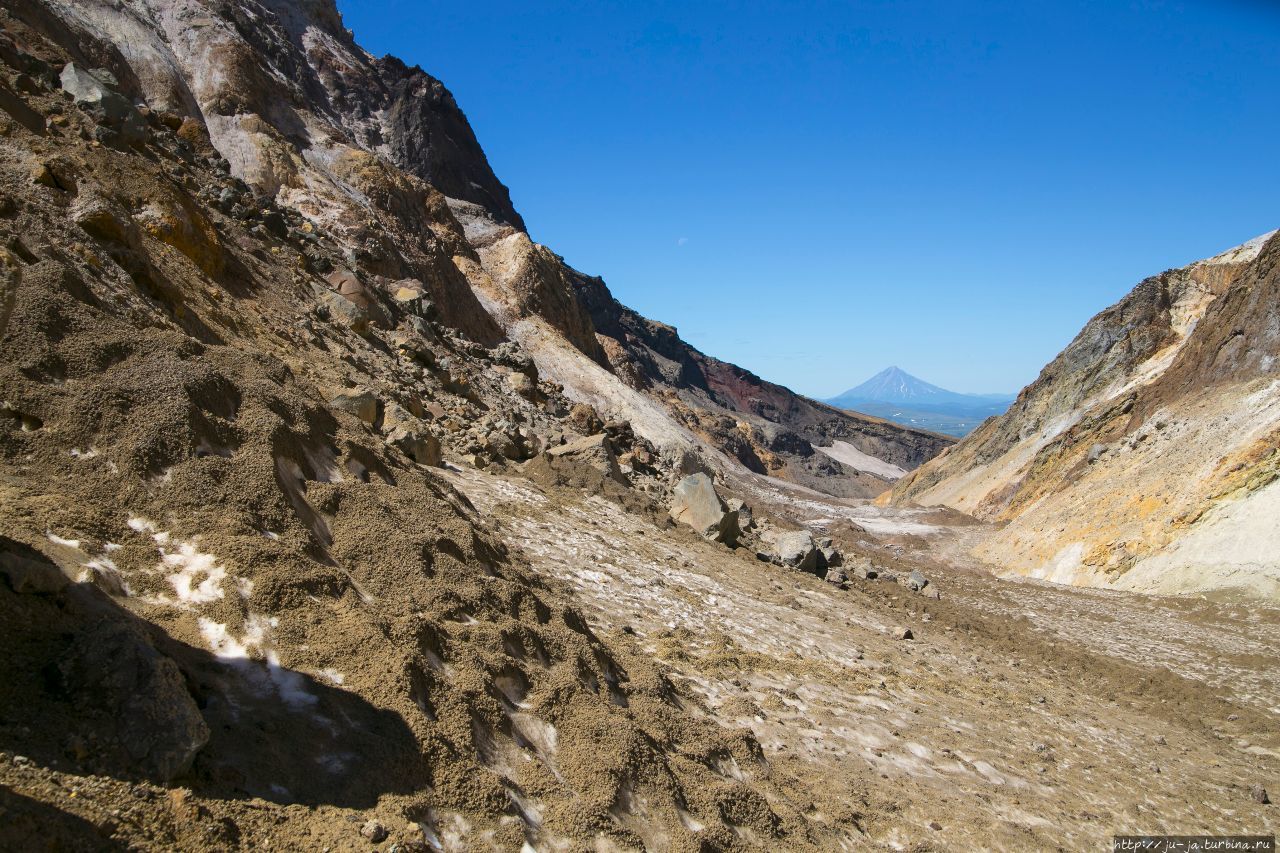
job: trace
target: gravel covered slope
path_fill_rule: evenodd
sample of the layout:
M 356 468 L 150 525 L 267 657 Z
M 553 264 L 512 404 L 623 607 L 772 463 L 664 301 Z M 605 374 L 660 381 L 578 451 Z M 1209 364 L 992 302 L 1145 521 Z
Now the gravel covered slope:
M 74 4 L 0 12 L 0 612 L 6 655 L 0 692 L 0 846 L 140 849 L 353 848 L 366 821 L 382 821 L 400 845 L 458 848 L 578 845 L 637 847 L 641 830 L 669 833 L 675 849 L 734 848 L 745 820 L 757 837 L 817 850 L 821 838 L 761 780 L 726 778 L 716 756 L 759 762 L 753 737 L 716 726 L 676 693 L 663 668 L 625 642 L 599 636 L 579 611 L 567 586 L 534 573 L 440 474 L 439 458 L 485 457 L 497 468 L 574 429 L 570 402 L 546 381 L 482 307 L 451 257 L 475 257 L 441 193 L 371 155 L 335 144 L 323 168 L 301 168 L 277 188 L 296 208 L 232 173 L 298 163 L 270 160 L 272 135 L 237 112 L 239 128 L 134 103 L 119 91 L 157 91 L 184 81 L 159 51 L 165 28 L 187 28 L 213 52 L 241 50 L 227 33 L 264 8 L 246 3 L 209 22 L 221 7 L 158 3 L 150 20 L 129 6 Z M 212 143 L 257 145 L 232 164 Z M 615 424 L 616 445 L 647 453 L 642 442 Z M 660 484 L 658 475 L 632 471 L 632 486 Z M 134 41 L 100 41 L 145 26 Z

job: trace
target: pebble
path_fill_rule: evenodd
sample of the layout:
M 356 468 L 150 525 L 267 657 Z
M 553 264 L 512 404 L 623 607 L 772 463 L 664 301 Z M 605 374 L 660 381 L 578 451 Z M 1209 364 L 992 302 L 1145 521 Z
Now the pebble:
M 376 844 L 385 840 L 388 836 L 388 831 L 379 821 L 370 819 L 360 828 L 360 833 L 363 837 Z

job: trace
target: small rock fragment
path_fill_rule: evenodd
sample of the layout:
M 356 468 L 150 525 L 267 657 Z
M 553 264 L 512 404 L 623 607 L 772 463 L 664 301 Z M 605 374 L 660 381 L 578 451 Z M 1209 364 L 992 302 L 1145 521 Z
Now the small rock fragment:
M 388 836 L 388 831 L 379 821 L 371 819 L 364 824 L 360 829 L 360 833 L 363 837 L 376 844 L 385 840 Z
M 573 406 L 568 419 L 570 424 L 576 431 L 589 436 L 603 431 L 604 425 L 594 407 L 586 403 L 578 403 Z
M 736 512 L 738 516 L 739 528 L 743 531 L 749 530 L 754 524 L 752 508 L 740 499 L 732 498 L 726 502 L 729 509 Z
M 522 373 L 510 373 L 507 378 L 507 382 L 512 391 L 528 399 L 533 399 L 537 393 L 537 387 L 535 382 L 528 376 Z

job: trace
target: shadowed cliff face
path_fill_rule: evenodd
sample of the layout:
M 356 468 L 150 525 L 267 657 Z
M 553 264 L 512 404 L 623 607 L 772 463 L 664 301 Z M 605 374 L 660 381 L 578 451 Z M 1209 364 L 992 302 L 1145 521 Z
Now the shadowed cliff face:
M 1280 442 L 1277 402 L 1280 371 L 1280 279 L 1276 267 L 1280 244 L 1273 232 L 1208 260 L 1146 279 L 1117 304 L 1097 315 L 1002 417 L 990 421 L 955 448 L 905 477 L 893 490 L 893 501 L 944 504 L 1009 525 L 977 548 L 981 556 L 1009 569 L 1069 582 L 1169 591 L 1233 587 L 1270 596 L 1280 594 L 1280 572 L 1270 535 L 1262 528 L 1276 498 L 1271 489 Z
M 391 158 L 397 165 L 427 182 L 447 196 L 480 205 L 500 222 L 524 231 L 524 222 L 513 206 L 507 189 L 495 176 L 464 115 L 443 83 L 416 67 L 408 68 L 397 58 L 388 56 L 377 62 L 391 99 L 385 107 L 386 140 Z

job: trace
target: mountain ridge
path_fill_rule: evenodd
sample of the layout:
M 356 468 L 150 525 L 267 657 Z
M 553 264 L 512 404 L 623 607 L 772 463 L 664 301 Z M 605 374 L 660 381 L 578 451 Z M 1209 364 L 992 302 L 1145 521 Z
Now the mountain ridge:
M 665 568 L 677 554 L 758 574 L 766 570 L 729 533 L 765 547 L 754 533 L 726 523 L 725 545 L 676 529 L 669 503 L 680 482 L 715 480 L 712 510 L 749 528 L 748 498 L 785 489 L 828 500 L 803 482 L 862 497 L 883 491 L 889 479 L 814 450 L 827 433 L 908 466 L 950 444 L 947 439 L 830 409 L 689 348 L 672 329 L 619 306 L 606 289 L 530 239 L 451 95 L 430 75 L 373 58 L 356 46 L 331 1 L 145 0 L 129 3 L 39 1 L 0 7 L 0 636 L 7 648 L 0 725 L 0 848 L 343 849 L 384 842 L 397 849 L 695 846 L 739 847 L 743 831 L 775 848 L 827 850 L 838 834 L 804 818 L 805 803 L 769 777 L 760 742 L 746 729 L 720 727 L 634 636 L 584 610 L 578 582 L 535 570 L 530 554 L 552 534 L 535 533 L 526 551 L 513 531 L 546 526 L 472 501 L 478 482 L 551 511 L 580 568 L 642 558 Z M 593 531 L 607 522 L 637 534 L 633 551 L 602 551 Z M 47 801 L 48 785 L 71 778 L 83 797 Z M 731 780 L 719 767 L 754 768 Z

